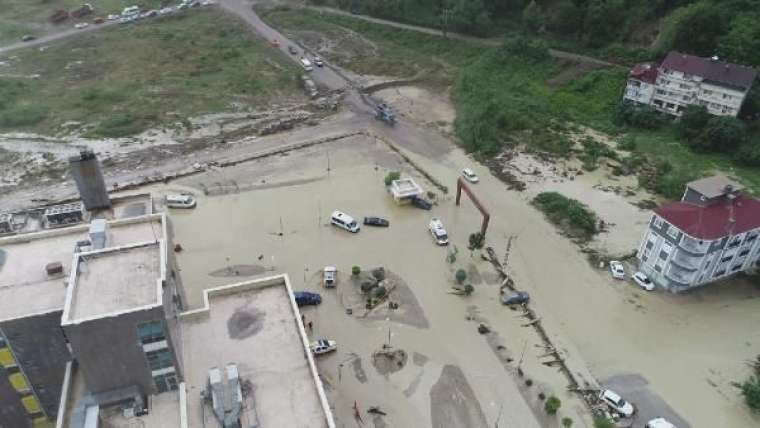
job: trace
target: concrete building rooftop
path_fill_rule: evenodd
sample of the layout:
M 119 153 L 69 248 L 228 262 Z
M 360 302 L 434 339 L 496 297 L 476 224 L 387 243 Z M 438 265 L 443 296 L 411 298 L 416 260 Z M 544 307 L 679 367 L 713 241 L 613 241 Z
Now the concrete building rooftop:
M 77 254 L 72 271 L 71 280 L 63 316 L 63 324 L 73 323 L 114 314 L 130 312 L 137 309 L 161 304 L 162 282 L 165 277 L 165 258 L 162 254 L 164 247 L 161 242 L 154 242 L 111 248 L 94 252 Z
M 288 427 L 334 427 L 334 422 L 310 352 L 298 309 L 295 305 L 287 277 L 283 275 L 259 280 L 224 286 L 204 291 L 205 308 L 180 314 L 180 327 L 182 358 L 187 394 L 188 427 L 221 427 L 212 410 L 200 397 L 208 382 L 208 371 L 213 367 L 225 368 L 230 363 L 237 364 L 242 382 L 250 382 L 252 394 L 245 396 L 242 417 L 243 426 L 257 426 Z
M 66 295 L 65 285 L 69 275 L 75 248 L 77 242 L 88 238 L 89 223 L 64 228 L 0 238 L 0 321 L 63 309 Z M 160 213 L 128 219 L 109 222 L 110 230 L 109 248 L 142 242 L 150 242 L 156 239 L 165 240 L 164 218 Z M 62 273 L 49 275 L 45 266 L 56 262 L 61 263 Z
M 391 191 L 395 199 L 404 199 L 419 196 L 423 193 L 422 189 L 413 179 L 409 178 L 400 179 L 392 181 L 391 186 Z
M 729 193 L 727 186 L 730 186 L 730 190 L 731 192 L 745 189 L 742 185 L 724 175 L 715 175 L 687 183 L 688 187 L 710 199 Z

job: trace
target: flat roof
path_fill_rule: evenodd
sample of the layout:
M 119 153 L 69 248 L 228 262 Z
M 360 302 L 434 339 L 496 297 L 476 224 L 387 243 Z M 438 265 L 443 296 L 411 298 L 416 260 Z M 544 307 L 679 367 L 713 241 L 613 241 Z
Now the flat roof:
M 409 197 L 418 195 L 422 194 L 423 190 L 413 179 L 409 178 L 402 178 L 404 179 L 394 180 L 391 185 L 391 190 L 396 197 L 401 198 Z
M 251 382 L 253 394 L 244 397 L 244 408 L 241 418 L 244 426 L 254 426 L 291 427 L 335 427 L 332 416 L 310 351 L 298 309 L 295 304 L 287 275 L 272 277 L 204 290 L 204 308 L 183 313 L 179 317 L 183 371 L 187 393 L 187 418 L 189 427 L 222 427 L 215 418 L 211 407 L 202 400 L 200 394 L 207 388 L 209 368 L 217 367 L 223 371 L 229 363 L 237 364 L 242 382 Z
M 697 180 L 687 183 L 688 187 L 710 199 L 726 194 L 726 186 L 731 186 L 732 191 L 741 190 L 745 188 L 739 183 L 724 175 L 716 175 Z
M 147 243 L 136 244 L 77 254 L 75 258 L 62 323 L 67 324 L 129 312 L 143 308 L 161 305 L 162 282 L 165 278 L 165 258 L 162 254 L 164 246 L 159 240 Z
M 76 242 L 88 238 L 89 224 L 80 224 L 74 226 L 34 233 L 24 234 L 0 238 L 0 321 L 50 312 L 63 309 L 66 296 L 65 285 L 69 278 Z M 154 214 L 109 222 L 110 233 L 108 245 L 112 247 L 157 240 L 165 240 L 165 223 L 163 214 Z M 60 261 L 63 268 L 63 274 L 48 276 L 46 269 L 47 264 Z

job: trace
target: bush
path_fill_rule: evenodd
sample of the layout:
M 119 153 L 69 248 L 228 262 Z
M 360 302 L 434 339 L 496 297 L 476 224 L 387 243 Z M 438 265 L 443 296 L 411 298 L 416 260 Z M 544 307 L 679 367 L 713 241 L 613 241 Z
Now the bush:
M 480 232 L 476 232 L 469 235 L 469 241 L 468 250 L 473 251 L 478 250 L 483 248 L 485 241 L 485 236 Z
M 627 135 L 618 141 L 617 146 L 620 150 L 629 151 L 634 151 L 637 145 L 635 137 L 631 135 Z
M 580 232 L 584 237 L 588 238 L 597 232 L 597 216 L 584 205 L 575 199 L 568 198 L 556 192 L 542 192 L 535 197 L 532 202 L 534 206 L 541 210 L 552 223 L 559 225 L 571 232 Z
M 0 126 L 5 127 L 12 127 L 31 126 L 40 122 L 46 118 L 48 114 L 48 110 L 45 106 L 31 105 L 26 106 L 17 106 L 0 112 Z
M 142 131 L 145 127 L 137 117 L 131 114 L 117 114 L 104 120 L 94 129 L 93 134 L 96 136 L 112 138 L 124 137 L 136 134 Z
M 616 427 L 615 423 L 611 420 L 603 416 L 596 416 L 594 419 L 594 428 L 616 428 Z
M 384 181 L 386 186 L 390 186 L 391 185 L 393 181 L 400 179 L 400 172 L 396 171 L 391 171 L 385 176 Z
M 573 421 L 570 417 L 563 417 L 561 421 L 563 427 L 566 428 L 571 428 L 574 422 Z
M 704 106 L 690 105 L 685 109 L 676 126 L 677 133 L 683 140 L 687 141 L 695 138 L 701 134 L 707 123 L 712 117 Z
M 707 123 L 705 127 L 699 136 L 691 140 L 687 140 L 687 144 L 697 149 L 708 151 L 712 151 L 726 153 L 730 153 L 738 146 L 745 142 L 747 135 L 747 129 L 743 122 L 734 117 L 728 116 L 722 116 L 718 117 L 712 117 Z
M 642 129 L 656 129 L 661 127 L 665 122 L 664 117 L 651 106 L 639 105 L 622 101 L 617 107 L 613 113 L 613 123 L 619 126 L 629 126 Z
M 378 267 L 380 268 L 373 269 L 371 272 L 372 276 L 374 277 L 376 281 L 380 282 L 384 280 L 386 275 L 385 276 L 385 271 L 383 267 Z
M 464 282 L 467 278 L 467 274 L 465 270 L 461 269 L 460 269 L 456 271 L 455 275 L 455 279 L 458 284 L 463 284 Z
M 385 296 L 387 292 L 386 288 L 382 286 L 378 286 L 378 287 L 373 288 L 370 293 L 373 298 L 381 298 Z
M 352 275 L 357 276 L 361 273 L 361 270 L 359 266 L 355 265 L 352 268 L 351 273 L 352 271 Z
M 467 284 L 464 288 L 464 294 L 468 296 L 472 294 L 474 292 L 474 288 L 471 284 Z
M 551 396 L 544 402 L 544 408 L 547 414 L 551 415 L 555 415 L 561 406 L 561 400 L 555 396 Z
M 735 161 L 738 163 L 749 166 L 758 167 L 760 166 L 760 137 L 758 137 L 741 145 L 735 155 Z

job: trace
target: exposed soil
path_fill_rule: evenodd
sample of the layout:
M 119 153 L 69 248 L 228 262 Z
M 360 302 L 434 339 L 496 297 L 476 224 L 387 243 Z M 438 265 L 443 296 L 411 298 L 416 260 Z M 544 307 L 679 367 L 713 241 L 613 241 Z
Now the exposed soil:
M 384 345 L 383 349 L 376 351 L 372 356 L 372 363 L 379 374 L 386 376 L 399 371 L 403 369 L 407 363 L 408 355 L 404 350 L 387 347 L 387 349 Z

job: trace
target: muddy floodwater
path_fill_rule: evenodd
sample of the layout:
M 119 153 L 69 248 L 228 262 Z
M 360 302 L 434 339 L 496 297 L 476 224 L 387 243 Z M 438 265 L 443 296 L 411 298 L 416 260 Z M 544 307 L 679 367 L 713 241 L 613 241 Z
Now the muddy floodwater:
M 317 360 L 339 426 L 353 426 L 353 405 L 362 409 L 364 426 L 437 426 L 490 426 L 527 427 L 557 426 L 562 415 L 572 417 L 578 426 L 590 416 L 576 395 L 566 391 L 567 379 L 547 362 L 542 342 L 520 316 L 499 303 L 499 281 L 491 265 L 467 249 L 468 235 L 480 228 L 480 214 L 466 198 L 458 208 L 451 194 L 443 194 L 381 142 L 360 136 L 189 177 L 165 186 L 154 187 L 155 192 L 193 191 L 199 198 L 196 210 L 171 211 L 175 238 L 184 250 L 177 257 L 191 307 L 200 304 L 202 288 L 280 272 L 289 273 L 294 289 L 320 292 L 323 304 L 302 309 L 306 320 L 313 323 L 311 337 L 337 340 L 338 351 Z M 623 381 L 643 404 L 642 426 L 650 402 L 692 427 L 755 427 L 760 421 L 747 411 L 733 383 L 749 374 L 745 362 L 760 352 L 760 289 L 739 279 L 685 295 L 638 291 L 631 283 L 611 280 L 605 272 L 591 267 L 575 245 L 558 234 L 518 193 L 513 192 L 456 149 L 436 163 L 412 153 L 405 153 L 453 191 L 460 168 L 471 166 L 482 178 L 473 188 L 493 215 L 486 243 L 503 256 L 509 236 L 513 241 L 507 268 L 520 288 L 528 291 L 543 326 L 581 381 Z M 354 265 L 369 269 L 380 265 L 402 278 L 411 296 L 398 298 L 399 312 L 414 304 L 429 326 L 405 322 L 384 303 L 364 317 L 356 312 L 348 314 L 342 300 Z M 383 178 L 389 169 L 399 169 L 436 194 L 437 205 L 430 212 L 395 204 L 384 188 Z M 364 215 L 381 216 L 391 221 L 388 229 L 364 226 L 356 235 L 328 225 L 332 210 L 341 210 L 361 221 Z M 447 248 L 435 246 L 426 227 L 432 215 L 442 220 L 458 253 L 454 263 L 446 262 Z M 373 364 L 373 354 L 386 345 L 405 352 L 403 367 L 379 372 Z M 468 297 L 451 294 L 456 269 L 466 270 L 475 291 Z M 242 312 L 233 328 L 242 335 L 255 334 L 256 315 Z M 318 279 L 325 265 L 339 268 L 337 288 L 325 290 Z M 546 417 L 539 394 L 561 398 L 560 418 Z M 364 414 L 369 406 L 378 406 L 387 416 Z M 480 323 L 487 324 L 492 333 L 481 335 L 477 330 Z

